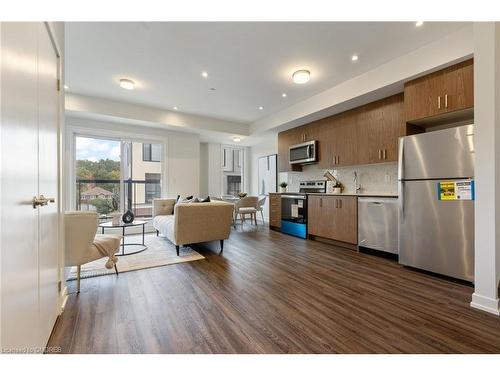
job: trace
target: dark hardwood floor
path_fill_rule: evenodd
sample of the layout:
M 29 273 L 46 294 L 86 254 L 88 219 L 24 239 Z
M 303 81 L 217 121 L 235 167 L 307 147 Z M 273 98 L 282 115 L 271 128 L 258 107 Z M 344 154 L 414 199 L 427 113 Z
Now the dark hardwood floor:
M 472 287 L 405 268 L 392 260 L 292 237 L 271 231 L 261 225 L 257 228 L 246 223 L 242 230 L 239 226 L 226 241 L 223 256 L 217 255 L 219 242 L 193 247 L 205 256 L 204 260 L 82 280 L 82 293 L 70 295 L 64 312 L 58 321 L 48 346 L 62 346 L 62 353 L 500 353 L 500 318 L 469 308 Z M 174 247 L 165 240 L 167 251 L 175 251 Z M 70 293 L 75 287 L 74 283 L 69 283 Z

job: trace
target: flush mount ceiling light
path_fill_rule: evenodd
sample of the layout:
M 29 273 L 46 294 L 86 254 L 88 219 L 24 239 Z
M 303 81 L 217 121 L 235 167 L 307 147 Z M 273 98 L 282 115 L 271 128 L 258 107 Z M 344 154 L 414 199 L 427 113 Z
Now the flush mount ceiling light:
M 415 24 L 416 27 L 420 27 L 425 23 L 422 21 L 417 21 Z
M 205 71 L 204 70 L 201 74 L 203 78 L 207 78 L 208 77 L 208 73 Z
M 175 106 L 172 108 L 177 111 L 179 109 L 177 108 L 179 107 Z
M 127 79 L 120 79 L 120 87 L 127 90 L 133 90 L 135 86 L 135 85 L 134 81 Z
M 358 61 L 359 58 L 358 55 L 354 54 L 355 55 L 352 55 L 351 59 L 353 62 Z
M 310 79 L 310 71 L 306 70 L 299 70 L 295 72 L 294 72 L 292 76 L 293 82 L 297 84 L 303 84 L 307 83 Z
M 69 88 L 69 86 L 68 85 L 64 85 L 64 90 L 68 90 Z
M 282 97 L 285 98 L 287 97 L 287 94 L 286 93 L 282 93 Z
M 233 141 L 239 143 L 237 142 L 241 142 L 241 138 L 239 137 L 233 137 Z
M 263 106 L 259 106 L 258 108 L 259 110 L 263 110 L 265 108 Z

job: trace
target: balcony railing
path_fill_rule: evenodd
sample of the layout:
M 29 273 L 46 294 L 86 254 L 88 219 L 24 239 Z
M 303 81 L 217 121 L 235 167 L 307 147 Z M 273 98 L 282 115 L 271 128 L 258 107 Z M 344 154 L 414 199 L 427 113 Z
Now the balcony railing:
M 161 197 L 161 181 L 157 179 L 134 180 L 130 179 L 123 180 L 123 192 L 120 192 L 121 186 L 121 180 L 115 179 L 77 179 L 76 184 L 76 210 L 89 210 L 96 211 L 104 216 L 116 209 L 121 212 L 131 209 L 136 217 L 145 218 L 152 218 L 152 199 Z M 121 197 L 123 196 L 124 207 L 120 207 Z

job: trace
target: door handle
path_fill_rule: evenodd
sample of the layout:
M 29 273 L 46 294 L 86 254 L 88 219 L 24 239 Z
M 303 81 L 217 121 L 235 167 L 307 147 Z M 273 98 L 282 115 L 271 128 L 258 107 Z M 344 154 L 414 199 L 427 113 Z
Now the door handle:
M 35 195 L 32 200 L 32 205 L 35 210 L 37 207 L 38 206 L 44 206 L 48 204 L 49 203 L 53 203 L 55 202 L 55 198 L 46 198 L 43 194 L 38 197 L 38 199 Z
M 404 182 L 400 180 L 398 183 L 398 187 L 399 213 L 399 218 L 401 225 L 404 221 Z

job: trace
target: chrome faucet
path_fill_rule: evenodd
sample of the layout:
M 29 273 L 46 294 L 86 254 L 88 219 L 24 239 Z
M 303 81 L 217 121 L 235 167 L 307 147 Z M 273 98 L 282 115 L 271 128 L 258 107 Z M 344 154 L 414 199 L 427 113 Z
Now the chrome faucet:
M 354 183 L 355 193 L 357 193 L 361 190 L 361 186 L 362 185 L 358 184 L 358 178 L 357 173 L 355 170 L 353 173 L 353 179 Z

